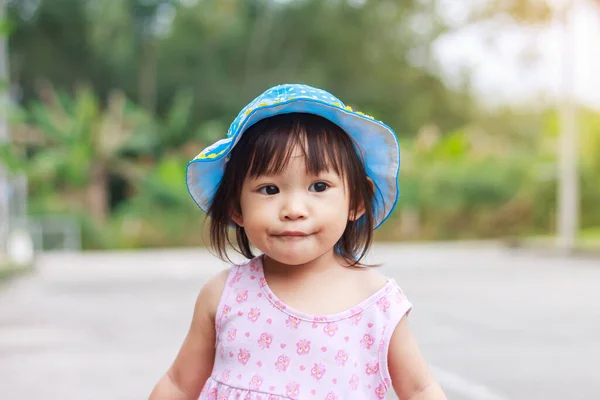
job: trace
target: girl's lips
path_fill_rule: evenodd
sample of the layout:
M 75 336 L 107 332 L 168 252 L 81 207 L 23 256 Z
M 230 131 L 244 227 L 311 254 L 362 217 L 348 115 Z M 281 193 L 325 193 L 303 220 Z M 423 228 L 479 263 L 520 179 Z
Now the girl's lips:
M 296 236 L 300 237 L 303 236 L 307 236 L 310 235 L 306 233 L 301 231 L 284 231 L 274 236 Z

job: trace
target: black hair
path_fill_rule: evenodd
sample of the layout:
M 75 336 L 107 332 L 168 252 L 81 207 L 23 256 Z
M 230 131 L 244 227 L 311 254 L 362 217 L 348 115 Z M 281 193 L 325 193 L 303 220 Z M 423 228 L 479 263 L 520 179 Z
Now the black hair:
M 243 227 L 237 225 L 230 217 L 236 213 L 241 214 L 240 202 L 242 187 L 246 177 L 255 177 L 267 174 L 277 174 L 285 168 L 295 148 L 300 148 L 305 158 L 307 172 L 315 175 L 324 171 L 334 171 L 342 178 L 350 196 L 349 215 L 356 215 L 363 210 L 362 216 L 355 220 L 349 219 L 342 235 L 334 247 L 336 253 L 352 265 L 357 265 L 365 255 L 372 243 L 374 220 L 374 184 L 367 176 L 364 163 L 351 137 L 340 127 L 327 119 L 313 114 L 299 113 L 287 113 L 263 119 L 247 129 L 232 150 L 221 181 L 216 191 L 208 211 L 210 218 L 210 237 L 211 247 L 222 260 L 230 260 L 227 253 L 227 246 L 231 245 L 234 249 L 249 259 L 254 257 L 249 240 Z M 231 226 L 235 226 L 237 244 L 233 244 L 228 233 Z

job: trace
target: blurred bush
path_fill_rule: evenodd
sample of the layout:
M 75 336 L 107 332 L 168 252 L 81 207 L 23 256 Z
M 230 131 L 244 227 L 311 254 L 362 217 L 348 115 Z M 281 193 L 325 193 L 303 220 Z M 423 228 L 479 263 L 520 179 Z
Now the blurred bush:
M 380 240 L 461 239 L 547 234 L 554 230 L 556 202 L 556 140 L 558 121 L 555 109 L 539 104 L 489 109 L 472 94 L 470 71 L 465 71 L 453 89 L 445 85 L 432 50 L 437 38 L 473 23 L 494 20 L 503 28 L 499 15 L 511 17 L 509 23 L 540 24 L 552 17 L 546 4 L 534 0 L 512 1 L 490 0 L 467 11 L 460 27 L 446 21 L 436 2 L 416 1 L 232 0 L 8 0 L 7 5 L 11 79 L 10 92 L 16 106 L 10 111 L 12 144 L 0 146 L 0 159 L 12 169 L 26 171 L 30 188 L 29 210 L 32 215 L 71 214 L 81 222 L 84 248 L 125 248 L 202 245 L 204 217 L 186 192 L 185 164 L 207 145 L 224 136 L 229 122 L 243 106 L 268 86 L 285 82 L 302 82 L 328 89 L 353 106 L 393 126 L 402 144 L 401 197 L 396 211 L 375 235 Z M 600 113 L 584 109 L 581 114 L 581 160 L 582 224 L 586 232 L 595 232 L 600 225 Z
M 483 130 L 470 127 L 445 134 L 430 126 L 423 128 L 415 140 L 403 142 L 403 161 L 400 179 L 401 193 L 398 210 L 390 221 L 382 227 L 377 237 L 383 240 L 414 239 L 462 239 L 507 237 L 550 234 L 555 229 L 557 188 L 556 139 L 558 134 L 557 115 L 552 111 L 543 115 L 543 128 L 538 131 L 534 142 L 516 140 L 507 136 L 491 136 Z M 581 156 L 580 160 L 581 192 L 581 217 L 582 229 L 591 230 L 599 226 L 600 202 L 600 113 L 584 110 L 581 114 Z
M 162 121 L 152 117 L 119 93 L 112 95 L 105 106 L 101 106 L 91 91 L 82 88 L 73 97 L 47 89 L 47 97 L 27 110 L 21 110 L 23 118 L 13 127 L 23 135 L 5 154 L 13 167 L 25 169 L 29 177 L 32 215 L 67 213 L 78 216 L 82 224 L 85 248 L 132 248 L 162 246 L 193 246 L 203 244 L 204 217 L 190 198 L 185 185 L 185 166 L 194 154 L 225 131 L 223 124 L 211 122 L 201 125 L 192 136 L 184 134 L 190 101 L 185 95 L 174 101 L 172 109 Z M 536 140 L 524 140 L 491 134 L 479 126 L 472 124 L 446 134 L 433 125 L 424 126 L 415 138 L 402 140 L 401 195 L 397 211 L 377 233 L 378 240 L 466 239 L 545 234 L 554 230 L 556 202 L 556 113 L 548 112 L 541 116 L 542 128 L 538 131 Z M 584 228 L 600 227 L 600 170 L 597 156 L 600 152 L 600 114 L 585 110 L 582 114 L 581 161 L 582 224 Z

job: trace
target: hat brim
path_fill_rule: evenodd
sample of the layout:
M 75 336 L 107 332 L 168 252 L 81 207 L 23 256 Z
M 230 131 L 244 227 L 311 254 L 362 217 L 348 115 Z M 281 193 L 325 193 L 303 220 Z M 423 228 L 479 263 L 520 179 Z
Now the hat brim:
M 207 148 L 188 164 L 186 170 L 186 179 L 189 192 L 196 203 L 204 212 L 208 211 L 213 197 L 220 183 L 229 154 L 246 130 L 260 120 L 280 114 L 293 113 L 308 113 L 318 115 L 327 119 L 339 126 L 350 135 L 359 148 L 364 161 L 367 174 L 373 181 L 375 185 L 374 216 L 375 222 L 374 230 L 378 227 L 389 217 L 397 202 L 399 195 L 398 176 L 400 164 L 399 143 L 393 130 L 385 124 L 365 114 L 353 111 L 350 107 L 337 106 L 317 99 L 298 98 L 292 100 L 261 106 L 248 110 L 234 131 L 231 131 L 227 138 L 218 141 Z

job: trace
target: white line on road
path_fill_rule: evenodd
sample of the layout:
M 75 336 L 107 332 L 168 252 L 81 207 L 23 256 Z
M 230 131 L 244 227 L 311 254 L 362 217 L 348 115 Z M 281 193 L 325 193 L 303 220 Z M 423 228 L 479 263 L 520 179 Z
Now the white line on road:
M 455 374 L 433 366 L 431 368 L 434 375 L 442 387 L 446 390 L 448 390 L 457 395 L 460 395 L 469 400 L 510 400 L 506 397 L 495 393 L 486 386 L 469 381 Z

